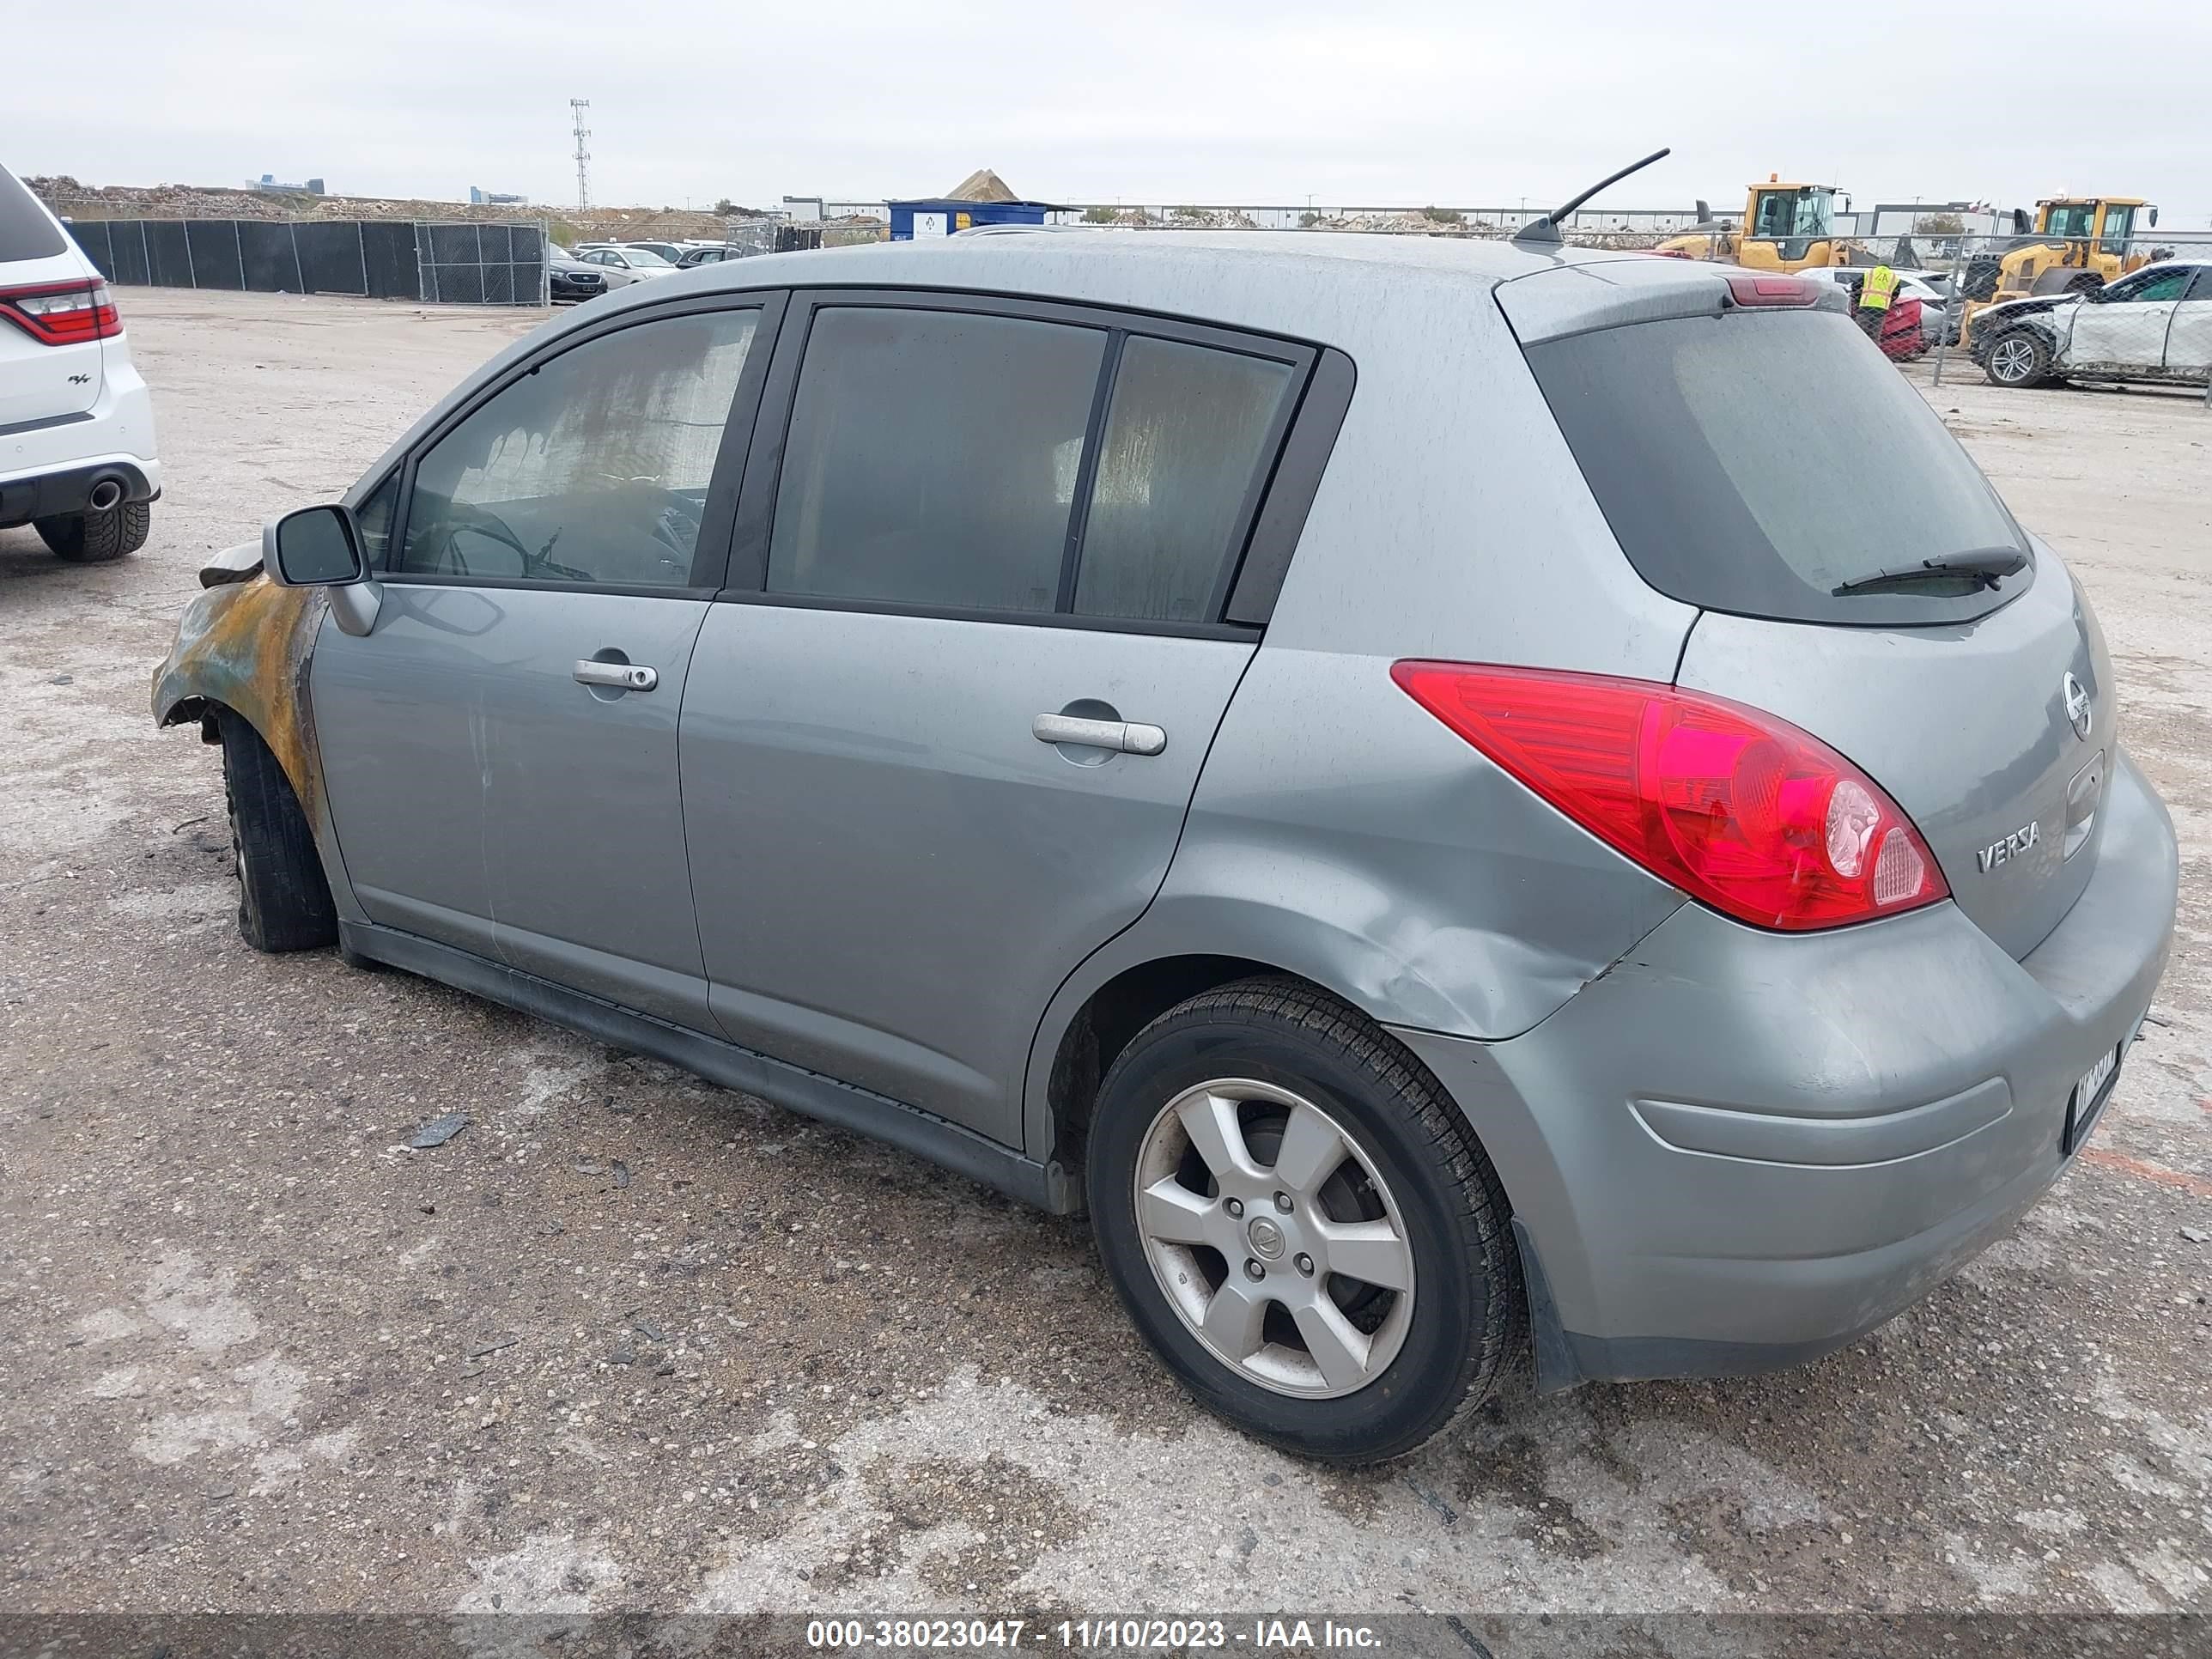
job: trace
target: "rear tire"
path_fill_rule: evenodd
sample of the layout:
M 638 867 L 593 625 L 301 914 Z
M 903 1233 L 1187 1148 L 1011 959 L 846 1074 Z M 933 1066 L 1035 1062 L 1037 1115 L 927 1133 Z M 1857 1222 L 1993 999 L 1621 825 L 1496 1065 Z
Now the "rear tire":
M 1494 1170 L 1456 1109 L 1419 1062 L 1372 1022 L 1300 981 L 1258 978 L 1193 997 L 1152 1023 L 1119 1055 L 1101 1088 L 1087 1154 L 1086 1194 L 1103 1263 L 1135 1325 L 1199 1402 L 1253 1437 L 1305 1457 L 1340 1463 L 1374 1462 L 1413 1450 L 1489 1395 L 1526 1346 L 1524 1298 L 1509 1206 Z
M 2014 389 L 2033 387 L 2049 377 L 2052 354 L 2049 343 L 2033 330 L 2021 329 L 2002 335 L 1990 344 L 1984 362 L 1985 376 L 1993 384 Z
M 140 550 L 150 534 L 150 501 L 123 501 L 105 512 L 88 510 L 82 514 L 45 518 L 33 520 L 36 531 L 54 556 L 74 563 L 108 562 Z
M 271 953 L 323 948 L 337 941 L 335 908 L 307 817 L 274 754 L 251 724 L 228 710 L 219 715 L 228 805 L 241 896 L 238 921 L 242 937 L 256 950 Z

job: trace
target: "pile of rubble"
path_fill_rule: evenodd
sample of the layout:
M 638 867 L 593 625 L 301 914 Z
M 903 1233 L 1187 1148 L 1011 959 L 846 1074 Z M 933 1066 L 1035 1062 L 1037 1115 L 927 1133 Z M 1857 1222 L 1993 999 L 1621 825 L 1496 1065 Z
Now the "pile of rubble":
M 732 216 L 664 208 L 594 208 L 584 213 L 554 204 L 473 204 L 449 201 L 342 196 L 177 185 L 88 186 L 66 175 L 23 180 L 59 217 L 82 219 L 386 220 L 549 223 L 557 241 L 704 239 L 725 235 L 732 224 L 760 222 L 768 216 L 744 210 Z
M 1382 234 L 1493 237 L 1509 234 L 1508 228 L 1482 219 L 1471 219 L 1453 210 L 1406 210 L 1336 216 L 1317 216 L 1310 228 Z

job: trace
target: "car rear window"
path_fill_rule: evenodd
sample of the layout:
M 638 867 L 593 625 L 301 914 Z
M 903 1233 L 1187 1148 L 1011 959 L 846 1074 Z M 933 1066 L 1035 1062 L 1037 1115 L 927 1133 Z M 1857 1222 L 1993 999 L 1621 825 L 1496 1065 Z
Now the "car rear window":
M 1705 609 L 1780 620 L 1893 625 L 1960 621 L 1987 613 L 2023 590 L 2033 567 L 1990 585 L 1972 575 L 1838 595 L 1837 588 L 1929 561 L 2003 548 L 2027 551 L 2024 536 L 1985 479 L 1922 398 L 1842 314 L 1794 310 L 1669 319 L 1603 329 L 1530 345 L 1527 360 L 1619 543 L 1644 579 L 1663 593 Z
M 63 235 L 27 189 L 3 168 L 0 168 L 0 263 L 46 258 L 63 252 L 66 245 Z

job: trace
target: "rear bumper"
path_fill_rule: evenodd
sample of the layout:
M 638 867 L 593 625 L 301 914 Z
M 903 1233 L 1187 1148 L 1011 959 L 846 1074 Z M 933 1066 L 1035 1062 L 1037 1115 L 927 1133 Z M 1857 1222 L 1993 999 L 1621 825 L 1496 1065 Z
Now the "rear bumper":
M 133 457 L 107 456 L 50 472 L 0 481 L 0 527 L 18 526 L 40 518 L 75 515 L 87 511 L 93 490 L 104 481 L 112 480 L 122 488 L 125 501 L 150 501 L 159 496 L 158 486 L 149 475 L 149 466 L 158 477 L 158 467 Z
M 149 392 L 125 350 L 107 353 L 100 394 L 89 409 L 58 420 L 0 428 L 0 527 L 21 524 L 34 518 L 82 513 L 94 485 L 110 477 L 124 485 L 125 499 L 143 501 L 157 498 L 161 486 Z
M 2008 957 L 1951 904 L 1828 934 L 1793 938 L 1762 933 L 1688 905 L 1530 1033 L 1494 1044 L 1408 1030 L 1398 1032 L 1455 1095 L 1490 1152 L 1515 1206 L 1539 1338 L 1540 1382 L 1736 1373 L 1794 1363 L 1847 1343 L 1912 1304 L 2010 1228 L 2065 1167 L 2060 1143 L 2075 1081 L 2139 1027 L 2170 951 L 2179 878 L 2175 839 L 2164 808 L 2124 753 L 2115 765 L 2096 872 L 2066 919 L 2023 961 Z

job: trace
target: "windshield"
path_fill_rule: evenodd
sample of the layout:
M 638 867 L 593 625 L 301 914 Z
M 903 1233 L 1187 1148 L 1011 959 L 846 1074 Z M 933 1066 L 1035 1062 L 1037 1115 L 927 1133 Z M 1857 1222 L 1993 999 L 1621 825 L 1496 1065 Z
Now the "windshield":
M 1807 189 L 1797 191 L 1767 191 L 1759 193 L 1753 234 L 1758 238 L 1791 239 L 1828 236 L 1832 229 L 1832 197 L 1826 191 Z
M 629 248 L 624 251 L 630 263 L 639 266 L 668 266 L 672 262 L 649 249 L 640 248 Z
M 2081 203 L 2053 204 L 2049 208 L 2046 234 L 2061 238 L 2086 238 L 2091 234 L 2094 212 L 2094 204 Z
M 1666 320 L 1604 329 L 1532 346 L 1526 355 L 1554 416 L 1625 553 L 1651 586 L 1689 604 L 1740 615 L 1832 623 L 1910 624 L 1972 619 L 2010 599 L 2030 574 L 2002 577 L 1996 587 L 1972 574 L 1839 596 L 1834 590 L 1899 568 L 1996 549 L 2026 550 L 2025 538 L 1990 486 L 1918 392 L 1839 313 L 1791 310 Z

